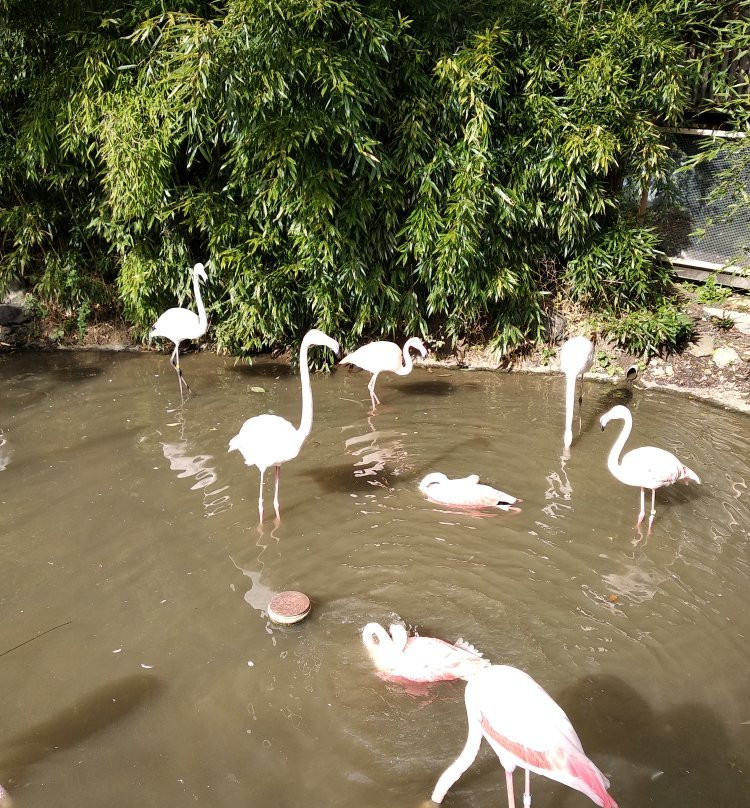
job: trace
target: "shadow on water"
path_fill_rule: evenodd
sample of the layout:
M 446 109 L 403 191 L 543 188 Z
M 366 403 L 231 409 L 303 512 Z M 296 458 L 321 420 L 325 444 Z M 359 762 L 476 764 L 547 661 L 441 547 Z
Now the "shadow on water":
M 611 793 L 621 803 L 635 806 L 656 805 L 702 808 L 709 805 L 717 808 L 736 805 L 739 795 L 746 793 L 750 784 L 750 760 L 739 757 L 722 723 L 711 709 L 696 702 L 685 702 L 660 712 L 654 710 L 630 685 L 613 675 L 598 675 L 584 678 L 562 692 L 557 700 L 575 727 L 582 729 L 581 738 L 586 753 L 595 758 L 604 755 L 629 761 L 639 769 L 632 778 L 631 793 L 624 795 L 616 782 L 612 783 Z
M 258 361 L 251 364 L 241 363 L 236 363 L 228 368 L 229 371 L 249 380 L 258 379 L 267 379 L 288 378 L 298 375 L 298 369 L 294 368 L 289 365 L 270 360 L 268 361 Z
M 416 396 L 448 396 L 454 393 L 456 389 L 455 385 L 443 380 L 432 379 L 430 380 L 404 382 L 392 384 L 391 387 L 399 393 Z M 471 384 L 462 385 L 462 390 L 470 388 Z
M 155 697 L 162 686 L 160 679 L 150 674 L 135 674 L 103 686 L 61 710 L 55 715 L 10 738 L 4 738 L 0 744 L 0 781 L 7 787 L 21 780 L 26 769 L 56 751 L 72 747 L 125 718 L 130 714 Z

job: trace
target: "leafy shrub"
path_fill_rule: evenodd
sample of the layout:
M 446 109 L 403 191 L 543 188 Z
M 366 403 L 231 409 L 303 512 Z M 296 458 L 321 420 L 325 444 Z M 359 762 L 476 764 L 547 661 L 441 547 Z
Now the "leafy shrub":
M 691 338 L 693 331 L 693 323 L 689 316 L 682 312 L 672 303 L 667 302 L 653 311 L 649 310 L 632 311 L 619 316 L 603 316 L 600 321 L 600 327 L 603 334 L 612 339 L 622 348 L 633 354 L 642 355 L 646 358 L 663 351 L 670 353 L 679 350 Z
M 189 267 L 198 259 L 208 266 L 211 282 L 205 289 L 213 335 L 220 349 L 243 353 L 293 344 L 312 324 L 345 338 L 348 347 L 369 336 L 428 335 L 453 343 L 464 333 L 484 329 L 499 352 L 543 336 L 547 301 L 566 288 L 574 299 L 621 318 L 641 307 L 656 311 L 668 289 L 652 234 L 623 217 L 627 193 L 638 195 L 665 174 L 668 159 L 658 127 L 683 121 L 691 89 L 717 41 L 723 54 L 727 40 L 706 33 L 735 27 L 737 2 L 655 0 L 641 5 L 612 0 L 491 0 L 459 6 L 449 0 L 399 4 L 351 0 L 226 0 L 222 2 L 139 0 L 105 3 L 2 0 L 0 31 L 0 284 L 19 276 L 34 284 L 38 295 L 76 311 L 117 302 L 144 335 L 164 307 L 191 300 Z M 706 62 L 717 73 L 721 58 Z
M 712 306 L 725 302 L 732 294 L 732 288 L 720 285 L 717 281 L 715 274 L 710 274 L 703 285 L 698 287 L 695 295 L 697 301 L 703 304 Z

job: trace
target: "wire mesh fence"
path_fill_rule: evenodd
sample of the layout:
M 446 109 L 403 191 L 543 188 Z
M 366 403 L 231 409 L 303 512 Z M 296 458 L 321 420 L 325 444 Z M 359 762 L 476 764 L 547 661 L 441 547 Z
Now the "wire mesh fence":
M 731 214 L 728 200 L 711 196 L 728 170 L 735 172 L 734 176 L 750 199 L 750 172 L 737 161 L 735 166 L 731 154 L 723 152 L 714 158 L 700 163 L 688 170 L 674 172 L 668 187 L 652 194 L 649 201 L 650 217 L 662 237 L 663 249 L 670 258 L 686 262 L 695 261 L 697 265 L 717 268 L 736 267 L 744 274 L 750 273 L 750 215 L 745 208 Z M 667 133 L 669 144 L 676 167 L 682 166 L 700 152 L 705 142 L 706 132 L 699 130 L 688 132 L 684 131 Z

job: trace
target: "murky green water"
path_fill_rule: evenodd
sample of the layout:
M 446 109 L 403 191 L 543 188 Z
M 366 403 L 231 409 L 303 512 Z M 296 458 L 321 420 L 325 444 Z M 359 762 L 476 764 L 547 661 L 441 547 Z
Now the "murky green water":
M 281 468 L 281 524 L 274 528 L 271 473 L 266 491 L 267 522 L 257 530 L 258 472 L 226 447 L 246 417 L 269 410 L 299 422 L 299 377 L 279 365 L 246 366 L 203 354 L 184 357 L 184 372 L 197 394 L 180 409 L 177 382 L 165 356 L 86 353 L 0 356 L 0 507 L 0 778 L 19 806 L 223 806 L 420 806 L 466 739 L 462 682 L 443 683 L 416 697 L 376 677 L 359 638 L 365 622 L 401 619 L 424 634 L 470 640 L 495 662 L 518 666 L 534 676 L 567 710 L 589 755 L 610 777 L 620 807 L 741 806 L 750 792 L 750 548 L 750 419 L 672 395 L 589 384 L 570 459 L 562 459 L 563 379 L 494 373 L 415 370 L 408 378 L 380 377 L 378 414 L 369 416 L 368 374 L 339 370 L 313 379 L 314 428 L 299 457 Z M 651 443 L 671 450 L 700 475 L 703 486 L 677 486 L 657 493 L 657 516 L 650 536 L 635 531 L 639 494 L 610 477 L 605 460 L 620 423 L 600 432 L 597 417 L 616 403 L 628 403 L 636 421 L 629 447 Z M 459 477 L 471 473 L 523 499 L 522 513 L 473 517 L 425 502 L 416 485 L 431 470 Z M 503 770 L 487 748 L 445 799 L 445 806 L 504 806 Z M 301 588 L 313 601 L 313 614 L 297 627 L 274 628 L 263 611 L 272 593 Z M 531 778 L 535 806 L 591 806 L 585 796 L 538 776 Z

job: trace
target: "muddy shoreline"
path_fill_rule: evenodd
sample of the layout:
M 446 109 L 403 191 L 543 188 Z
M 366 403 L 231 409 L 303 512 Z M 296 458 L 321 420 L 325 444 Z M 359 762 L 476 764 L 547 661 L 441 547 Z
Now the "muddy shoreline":
M 601 340 L 597 342 L 594 366 L 587 376 L 613 382 L 623 379 L 628 368 L 637 368 L 636 385 L 673 391 L 731 409 L 750 414 L 750 296 L 736 294 L 719 304 L 707 305 L 693 298 L 687 300 L 685 309 L 694 321 L 694 337 L 682 351 L 662 357 L 654 356 L 647 360 L 626 353 L 613 344 Z M 114 318 L 88 324 L 84 333 L 71 333 L 60 318 L 27 315 L 17 303 L 8 303 L 0 306 L 0 353 L 28 350 L 69 350 L 156 351 L 161 348 L 141 343 L 134 339 L 127 324 Z M 424 367 L 449 367 L 500 372 L 559 373 L 559 345 L 542 346 L 499 359 L 484 345 L 461 344 L 452 352 L 433 350 L 427 359 L 416 363 Z M 192 350 L 213 350 L 208 342 L 197 346 L 183 346 L 182 354 Z M 569 323 L 566 337 L 586 331 Z

